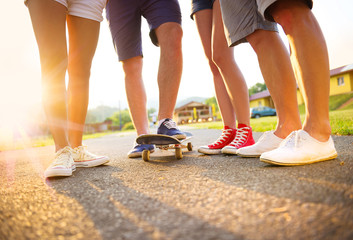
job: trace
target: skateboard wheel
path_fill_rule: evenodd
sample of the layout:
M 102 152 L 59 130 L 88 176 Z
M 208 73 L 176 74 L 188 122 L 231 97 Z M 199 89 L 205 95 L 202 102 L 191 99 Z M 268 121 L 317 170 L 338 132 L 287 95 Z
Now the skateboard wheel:
M 142 155 L 143 160 L 145 161 L 149 161 L 150 159 L 150 151 L 148 150 L 143 150 Z
M 188 141 L 187 146 L 188 151 L 192 151 L 193 147 L 191 142 L 189 142 Z
M 176 148 L 175 151 L 175 157 L 178 159 L 182 159 L 183 155 L 182 157 L 182 149 L 180 148 Z

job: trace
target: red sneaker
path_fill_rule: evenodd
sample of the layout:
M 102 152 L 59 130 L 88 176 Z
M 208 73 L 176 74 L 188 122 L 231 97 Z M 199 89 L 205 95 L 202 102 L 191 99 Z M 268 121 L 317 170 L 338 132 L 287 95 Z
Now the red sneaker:
M 237 128 L 237 133 L 234 139 L 229 145 L 224 147 L 221 151 L 222 153 L 227 154 L 236 154 L 236 151 L 240 148 L 247 146 L 253 145 L 255 142 L 252 135 L 252 131 L 251 127 L 246 126 L 244 127 Z
M 230 128 L 227 126 L 225 126 L 220 137 L 213 143 L 209 145 L 205 146 L 201 146 L 198 150 L 198 152 L 206 154 L 221 154 L 221 152 L 222 148 L 223 148 L 229 144 L 233 141 L 236 135 L 237 129 Z

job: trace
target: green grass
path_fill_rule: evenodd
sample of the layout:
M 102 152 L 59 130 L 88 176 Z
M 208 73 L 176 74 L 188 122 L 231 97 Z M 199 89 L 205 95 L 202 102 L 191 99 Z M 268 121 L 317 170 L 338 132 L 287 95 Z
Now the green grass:
M 330 96 L 329 101 L 329 110 L 332 111 L 337 109 L 343 104 L 352 98 L 353 98 L 353 92 L 349 93 L 343 94 L 338 95 Z M 353 109 L 353 106 L 350 108 Z
M 330 121 L 332 130 L 332 134 L 339 135 L 353 135 L 353 108 L 345 110 L 339 110 L 330 112 Z
M 353 109 L 346 110 L 330 111 L 330 121 L 332 130 L 332 134 L 337 135 L 353 135 Z M 277 117 L 263 117 L 256 119 L 251 119 L 250 122 L 252 129 L 256 132 L 262 132 L 276 129 Z M 199 129 L 222 129 L 223 125 L 221 121 L 217 122 L 213 122 L 197 123 L 186 125 L 192 128 Z M 301 113 L 301 119 L 303 123 L 305 115 Z
M 332 134 L 337 135 L 353 135 L 353 104 L 349 104 L 351 105 L 346 107 L 348 109 L 333 111 L 330 112 L 330 121 L 332 130 Z M 55 144 L 51 136 L 39 138 L 22 140 L 12 143 L 4 144 L 0 146 L 0 150 L 12 150 L 53 145 Z M 258 132 L 262 132 L 276 129 L 277 117 L 263 117 L 256 119 L 251 119 L 250 121 L 253 131 Z M 216 122 L 212 122 L 196 123 L 185 125 L 189 128 L 198 129 L 222 129 L 223 125 L 221 121 Z M 88 134 L 83 136 L 83 140 L 100 137 L 111 134 L 118 132 L 104 132 L 102 133 Z M 305 116 L 304 114 L 301 114 L 301 120 L 303 121 Z
M 339 110 L 346 110 L 353 109 L 353 101 L 344 107 Z

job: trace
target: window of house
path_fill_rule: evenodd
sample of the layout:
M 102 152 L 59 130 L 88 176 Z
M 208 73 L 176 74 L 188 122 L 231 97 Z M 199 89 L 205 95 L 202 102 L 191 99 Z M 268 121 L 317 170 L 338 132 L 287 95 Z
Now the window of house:
M 344 85 L 344 77 L 339 77 L 338 76 L 337 81 L 338 86 Z

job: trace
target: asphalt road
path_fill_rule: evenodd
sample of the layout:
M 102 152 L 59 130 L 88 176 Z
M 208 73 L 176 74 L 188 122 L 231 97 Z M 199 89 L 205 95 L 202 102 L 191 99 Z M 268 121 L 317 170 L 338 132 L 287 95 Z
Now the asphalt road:
M 252 239 L 331 239 L 343 240 L 353 238 L 353 136 L 333 136 L 339 156 L 336 160 L 296 167 L 283 167 L 273 166 L 260 162 L 258 158 L 247 159 L 234 156 L 204 156 L 195 151 L 185 153 L 183 159 L 177 161 L 171 152 L 157 152 L 151 155 L 151 162 L 145 162 L 140 159 L 129 159 L 125 155 L 132 146 L 135 134 L 116 134 L 85 141 L 91 151 L 95 153 L 108 155 L 111 159 L 110 163 L 104 166 L 86 169 L 80 168 L 70 177 L 45 180 L 42 173 L 50 163 L 53 156 L 53 146 L 0 153 L 0 239 L 159 239 Z M 194 135 L 192 142 L 195 148 L 214 140 L 220 135 L 220 130 L 190 130 Z M 255 133 L 256 139 L 262 134 Z

